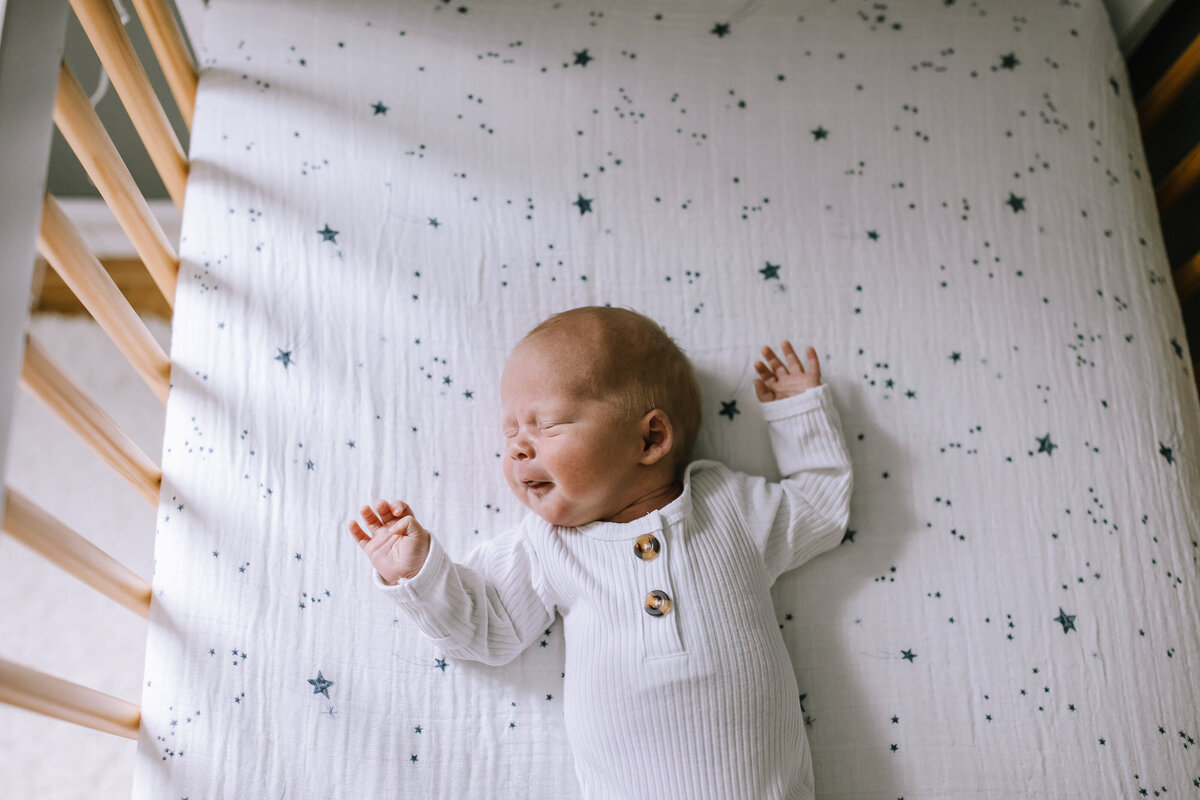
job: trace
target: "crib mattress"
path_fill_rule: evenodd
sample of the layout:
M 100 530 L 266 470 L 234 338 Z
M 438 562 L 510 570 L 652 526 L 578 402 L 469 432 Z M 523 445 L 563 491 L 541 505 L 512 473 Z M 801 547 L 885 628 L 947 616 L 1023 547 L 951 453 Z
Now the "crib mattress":
M 1100 0 L 672 1 L 213 2 L 207 11 L 184 221 L 135 797 L 581 797 L 563 731 L 561 619 L 510 666 L 489 667 L 448 658 L 371 586 L 371 569 L 344 528 L 359 506 L 376 498 L 405 499 L 455 558 L 517 522 L 524 512 L 501 478 L 498 380 L 508 348 L 545 315 L 584 303 L 630 306 L 660 321 L 696 363 L 706 408 L 697 454 L 777 478 L 752 380 L 758 347 L 787 338 L 817 347 L 856 469 L 851 520 L 842 545 L 779 580 L 772 595 L 800 688 L 819 798 L 1200 796 L 1200 409 L 1125 72 Z

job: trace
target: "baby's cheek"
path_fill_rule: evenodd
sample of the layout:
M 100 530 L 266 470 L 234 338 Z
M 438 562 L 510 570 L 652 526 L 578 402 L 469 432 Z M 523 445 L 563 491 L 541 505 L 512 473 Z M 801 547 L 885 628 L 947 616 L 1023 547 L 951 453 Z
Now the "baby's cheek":
M 516 490 L 516 485 L 512 475 L 508 459 L 503 459 L 501 466 L 502 473 L 509 488 L 515 492 Z

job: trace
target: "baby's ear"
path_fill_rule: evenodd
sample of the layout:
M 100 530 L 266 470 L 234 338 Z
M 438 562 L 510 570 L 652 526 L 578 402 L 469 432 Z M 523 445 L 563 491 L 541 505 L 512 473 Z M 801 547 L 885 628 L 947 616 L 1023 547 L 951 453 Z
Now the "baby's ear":
M 639 425 L 643 448 L 639 463 L 649 466 L 657 463 L 672 452 L 674 444 L 674 430 L 669 418 L 663 410 L 656 408 L 649 412 L 640 420 Z

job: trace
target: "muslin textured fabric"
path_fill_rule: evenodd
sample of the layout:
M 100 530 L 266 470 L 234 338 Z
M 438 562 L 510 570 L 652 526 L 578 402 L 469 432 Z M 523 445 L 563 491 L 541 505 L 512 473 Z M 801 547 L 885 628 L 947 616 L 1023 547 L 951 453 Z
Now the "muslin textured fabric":
M 506 666 L 459 660 L 425 636 L 373 583 L 345 526 L 366 501 L 403 498 L 456 562 L 524 517 L 502 476 L 499 379 L 510 347 L 548 315 L 578 305 L 630 306 L 662 324 L 696 364 L 704 405 L 696 456 L 772 482 L 779 479 L 751 365 L 764 344 L 814 345 L 840 416 L 855 479 L 844 543 L 774 581 L 770 597 L 797 684 L 817 798 L 1188 797 L 1200 788 L 1200 400 L 1157 219 L 1128 80 L 1101 0 L 802 0 L 455 0 L 212 0 L 206 13 L 171 343 L 172 365 L 134 796 L 141 798 L 580 798 L 564 717 L 567 650 L 558 620 Z

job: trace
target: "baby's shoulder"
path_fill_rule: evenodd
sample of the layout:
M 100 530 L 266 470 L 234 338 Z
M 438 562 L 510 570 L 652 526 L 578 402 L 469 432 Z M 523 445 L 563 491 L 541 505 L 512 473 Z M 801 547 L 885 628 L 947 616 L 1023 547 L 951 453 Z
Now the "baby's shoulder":
M 766 477 L 737 470 L 720 461 L 706 460 L 693 462 L 688 469 L 686 483 L 692 506 L 731 510 L 735 508 L 744 509 L 765 500 L 764 492 L 768 494 L 778 489 L 779 485 Z
M 695 460 L 689 464 L 685 473 L 685 484 L 689 486 L 693 494 L 702 491 L 710 491 L 717 486 L 737 479 L 742 474 L 720 461 L 709 459 Z

